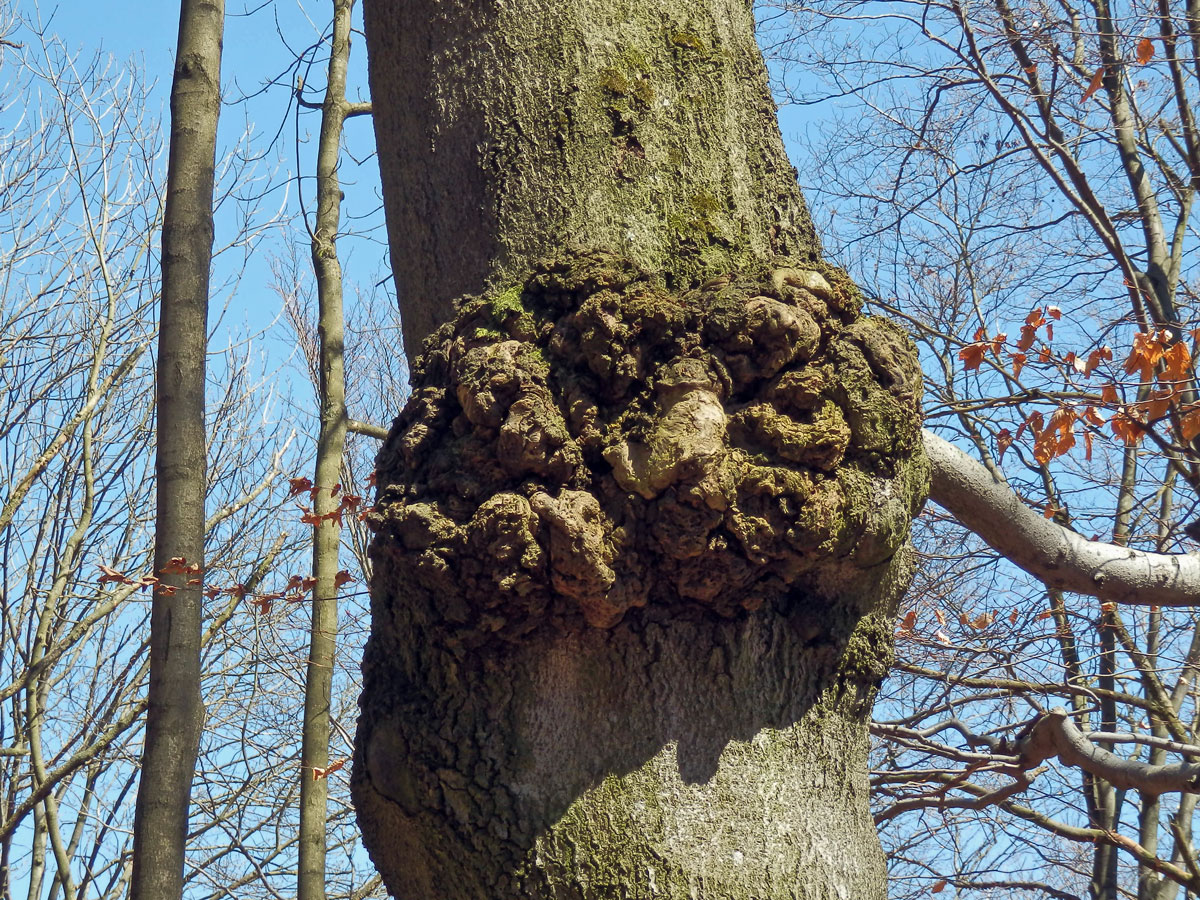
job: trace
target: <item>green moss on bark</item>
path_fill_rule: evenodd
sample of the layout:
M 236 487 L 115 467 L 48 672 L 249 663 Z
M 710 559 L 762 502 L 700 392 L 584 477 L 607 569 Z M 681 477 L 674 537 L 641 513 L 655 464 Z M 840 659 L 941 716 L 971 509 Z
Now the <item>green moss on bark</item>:
M 434 335 L 419 366 L 426 377 L 379 460 L 385 487 L 374 522 L 414 553 L 416 577 L 431 589 L 445 588 L 442 559 L 458 577 L 452 589 L 472 610 L 457 639 L 469 643 L 526 634 L 542 621 L 569 628 L 576 617 L 593 626 L 610 627 L 645 604 L 696 604 L 725 617 L 778 600 L 802 584 L 820 586 L 888 561 L 905 541 L 910 519 L 925 497 L 919 450 L 919 379 L 913 350 L 902 334 L 879 320 L 860 318 L 824 271 L 766 267 L 677 291 L 612 253 L 583 252 L 541 264 L 527 282 L 463 302 L 458 318 Z M 495 520 L 479 513 L 500 496 L 524 502 L 533 525 L 519 533 L 529 552 L 477 553 L 495 547 Z M 414 515 L 423 528 L 434 509 L 447 518 L 446 539 L 434 545 L 411 545 L 407 520 Z
M 375 116 L 394 270 L 410 352 L 433 327 L 449 318 L 452 298 L 512 283 L 549 249 L 575 241 L 618 250 L 681 288 L 712 276 L 768 263 L 779 256 L 815 263 L 819 246 L 773 119 L 775 110 L 745 5 L 715 0 L 647 4 L 606 0 L 530 0 L 480 9 L 465 3 L 423 0 L 402 4 L 378 0 L 365 11 L 371 26 L 372 91 L 385 99 Z
M 699 53 L 707 53 L 710 49 L 708 43 L 699 35 L 690 31 L 681 30 L 670 32 L 668 38 L 671 45 L 683 51 Z
M 838 826 L 871 841 L 862 778 L 865 709 L 889 663 L 893 608 L 911 572 L 905 547 L 910 521 L 926 495 L 928 474 L 918 437 L 920 383 L 914 349 L 894 327 L 859 314 L 856 294 L 832 267 L 775 263 L 679 287 L 612 252 L 577 250 L 540 263 L 524 281 L 461 302 L 456 318 L 432 335 L 417 366 L 414 392 L 378 459 L 372 641 L 366 663 L 365 732 L 356 778 L 359 802 L 405 864 L 388 872 L 392 889 L 432 898 L 447 881 L 461 886 L 460 898 L 609 898 L 626 889 L 633 896 L 744 898 L 811 896 L 768 873 L 831 864 L 814 862 L 832 807 L 847 811 Z M 879 868 L 842 861 L 838 883 L 877 884 Z M 672 834 L 684 827 L 690 839 L 719 843 L 702 854 L 671 853 Z M 792 830 L 759 841 L 760 822 L 779 819 Z M 746 787 L 769 769 L 771 789 Z M 853 753 L 831 761 L 830 745 Z
M 884 898 L 883 863 L 866 804 L 866 710 L 891 631 L 882 624 L 909 576 L 902 534 L 925 489 L 916 426 L 916 369 L 857 317 L 861 299 L 847 278 L 824 262 L 773 119 L 775 113 L 745 0 L 530 0 L 492 5 L 462 0 L 375 0 L 367 6 L 372 82 L 394 270 L 410 351 L 450 316 L 453 297 L 477 295 L 429 345 L 415 391 L 382 455 L 373 609 L 354 785 L 368 844 L 392 892 L 413 900 L 680 898 Z M 578 242 L 612 252 L 564 254 Z

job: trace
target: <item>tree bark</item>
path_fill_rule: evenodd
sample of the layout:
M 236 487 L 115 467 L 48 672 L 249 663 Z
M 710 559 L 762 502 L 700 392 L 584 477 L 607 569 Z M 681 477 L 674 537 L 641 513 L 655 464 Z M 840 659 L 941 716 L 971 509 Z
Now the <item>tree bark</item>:
M 365 7 L 373 102 L 393 264 L 410 353 L 451 314 L 455 297 L 488 290 L 428 343 L 413 399 L 380 452 L 372 610 L 353 787 L 367 846 L 393 895 L 416 898 L 884 898 L 885 865 L 867 807 L 867 720 L 875 687 L 890 662 L 894 609 L 912 574 L 906 531 L 928 488 L 916 417 L 919 382 L 913 350 L 892 328 L 858 316 L 855 290 L 824 262 L 783 148 L 746 0 L 524 0 L 508 3 L 369 0 Z M 821 382 L 793 419 L 775 415 L 766 399 L 793 366 Z M 746 481 L 755 472 L 772 485 L 754 517 Z M 732 434 L 754 445 L 796 424 L 761 460 Z
M 1096 597 L 1107 602 L 1191 608 L 1200 602 L 1200 556 L 1192 554 L 1162 554 L 1135 550 L 1118 544 L 1087 540 L 1082 535 L 1063 527 L 1025 505 L 1007 485 L 995 479 L 985 467 L 948 442 L 926 430 L 923 441 L 932 469 L 931 498 L 1008 559 L 1052 588 Z
M 569 243 L 618 249 L 650 271 L 671 273 L 681 281 L 737 270 L 750 261 L 779 256 L 815 260 L 820 247 L 782 142 L 746 0 L 524 0 L 512 3 L 371 0 L 364 5 L 372 96 L 384 98 L 384 109 L 375 119 L 392 264 L 410 358 L 415 358 L 425 335 L 450 318 L 454 298 L 521 277 L 535 260 Z
M 339 520 L 329 515 L 342 505 L 338 493 L 347 424 L 345 401 L 343 283 L 336 242 L 340 219 L 341 191 L 337 172 L 340 159 L 341 134 L 347 114 L 346 87 L 353 0 L 334 0 L 332 34 L 317 159 L 317 209 L 315 226 L 311 234 L 311 255 L 318 291 L 319 378 L 318 391 L 320 427 L 314 478 L 314 513 L 320 519 L 313 527 L 313 599 L 302 733 L 299 846 L 297 881 L 297 900 L 325 900 L 329 748 L 331 725 L 331 700 L 338 631 L 337 577 L 341 536 Z
M 216 134 L 220 105 L 220 68 L 224 13 L 223 0 L 184 0 L 181 9 L 178 46 L 171 97 L 171 137 L 162 244 L 163 281 L 157 367 L 157 500 L 154 569 L 161 582 L 154 590 L 150 629 L 150 679 L 145 742 L 135 815 L 132 900 L 163 900 L 181 897 L 190 795 L 204 715 L 200 677 L 206 474 L 205 375 L 209 278 L 214 230 L 212 209 Z

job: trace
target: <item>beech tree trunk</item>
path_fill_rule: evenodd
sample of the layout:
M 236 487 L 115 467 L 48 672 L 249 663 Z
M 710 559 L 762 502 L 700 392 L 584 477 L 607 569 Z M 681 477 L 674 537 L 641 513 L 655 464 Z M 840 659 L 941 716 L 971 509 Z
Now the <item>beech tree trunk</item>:
M 313 597 L 309 655 L 306 669 L 301 758 L 300 817 L 297 886 L 297 900 L 325 900 L 328 790 L 329 743 L 331 730 L 331 700 L 338 635 L 337 575 L 341 537 L 340 522 L 326 517 L 341 505 L 339 482 L 346 435 L 343 290 L 342 273 L 336 245 L 340 220 L 341 190 L 338 175 L 341 139 L 348 106 L 345 98 L 353 0 L 334 0 L 332 31 L 316 167 L 317 212 L 311 235 L 311 257 L 317 283 L 318 305 L 318 396 L 320 425 L 315 466 L 313 510 L 320 519 L 313 527 Z
M 747 0 L 365 0 L 371 86 L 394 271 L 410 356 L 454 311 L 454 298 L 483 292 L 432 338 L 414 372 L 414 396 L 380 452 L 372 611 L 353 784 L 364 839 L 392 894 L 401 898 L 885 898 L 885 868 L 867 805 L 867 725 L 874 689 L 890 663 L 895 607 L 911 577 L 907 530 L 928 489 L 928 466 L 920 446 L 916 355 L 895 328 L 859 316 L 854 287 L 819 258 L 819 245 L 781 142 Z
M 171 139 L 162 243 L 162 294 L 157 363 L 157 494 L 154 570 L 161 583 L 154 588 L 150 627 L 150 677 L 145 739 L 134 824 L 131 900 L 169 900 L 181 897 L 191 788 L 204 718 L 200 674 L 206 478 L 205 377 L 209 283 L 214 228 L 212 207 L 216 136 L 220 107 L 220 73 L 224 15 L 224 0 L 184 0 L 181 7 L 177 54 L 171 96 Z
M 478 0 L 369 0 L 364 4 L 373 97 L 383 98 L 385 111 L 376 124 L 392 263 L 404 321 L 406 350 L 415 357 L 426 334 L 450 318 L 453 299 L 524 274 L 530 263 L 570 243 L 620 250 L 651 271 L 672 273 L 684 282 L 700 274 L 734 271 L 749 261 L 781 257 L 815 260 L 820 246 L 784 149 L 754 32 L 750 4 L 742 0 L 524 0 L 500 3 Z

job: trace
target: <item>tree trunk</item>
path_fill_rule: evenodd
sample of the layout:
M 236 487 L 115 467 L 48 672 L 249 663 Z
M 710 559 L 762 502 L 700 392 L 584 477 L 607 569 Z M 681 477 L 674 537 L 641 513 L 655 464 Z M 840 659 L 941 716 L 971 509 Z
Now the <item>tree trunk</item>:
M 401 898 L 884 898 L 886 871 L 867 805 L 866 724 L 875 687 L 889 665 L 895 607 L 911 575 L 906 532 L 928 489 L 919 428 L 919 374 L 913 350 L 895 328 L 859 316 L 857 291 L 819 258 L 819 246 L 784 152 L 746 0 L 523 0 L 505 3 L 368 0 L 365 8 L 374 110 L 395 276 L 410 351 L 452 314 L 456 296 L 486 290 L 432 339 L 414 377 L 414 396 L 379 455 L 372 611 L 353 787 L 365 839 L 391 893 Z
M 297 880 L 297 900 L 325 900 L 329 748 L 331 728 L 331 700 L 338 633 L 337 576 L 341 538 L 340 519 L 331 515 L 342 506 L 339 485 L 346 431 L 343 292 L 342 273 L 336 243 L 340 221 L 341 190 L 338 175 L 342 133 L 348 106 L 345 98 L 353 0 L 334 0 L 332 34 L 316 167 L 317 213 L 311 236 L 311 257 L 317 282 L 318 304 L 318 392 L 320 423 L 314 478 L 314 513 L 319 519 L 313 527 L 313 598 L 302 732 L 299 846 Z
M 135 900 L 166 900 L 181 897 L 190 794 L 205 712 L 200 690 L 200 668 L 206 477 L 205 374 L 209 280 L 214 229 L 212 208 L 216 135 L 220 105 L 220 70 L 224 12 L 223 0 L 184 0 L 181 9 L 178 47 L 171 97 L 171 140 L 162 244 L 163 283 L 157 365 L 157 497 L 154 569 L 161 582 L 154 590 L 150 628 L 150 679 L 145 742 L 134 824 L 134 847 L 131 897 Z
M 704 273 L 724 273 L 773 256 L 815 260 L 820 247 L 783 146 L 746 0 L 545 0 L 493 3 L 476 0 L 369 0 L 364 4 L 372 95 L 385 100 L 376 124 L 392 263 L 411 359 L 428 333 L 451 317 L 454 298 L 521 277 L 531 262 L 569 243 L 620 250 L 650 271 L 671 273 L 684 283 Z

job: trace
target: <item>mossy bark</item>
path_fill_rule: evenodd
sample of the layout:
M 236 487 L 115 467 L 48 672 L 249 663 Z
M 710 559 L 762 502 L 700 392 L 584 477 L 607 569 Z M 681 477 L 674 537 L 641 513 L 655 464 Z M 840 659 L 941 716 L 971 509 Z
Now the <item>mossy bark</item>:
M 884 865 L 867 806 L 866 725 L 874 689 L 890 662 L 894 609 L 910 578 L 907 527 L 926 495 L 928 472 L 919 444 L 919 376 L 912 348 L 894 327 L 860 316 L 854 287 L 824 262 L 782 147 L 746 0 L 411 0 L 364 3 L 375 115 L 393 262 L 410 351 L 451 316 L 414 370 L 414 394 L 379 456 L 372 612 L 353 785 L 366 844 L 394 896 L 421 898 L 866 898 L 885 897 Z
M 493 900 L 497 898 L 633 898 L 759 900 L 827 898 L 884 899 L 884 863 L 868 809 L 865 728 L 869 692 L 836 687 L 833 676 L 846 640 L 809 647 L 801 636 L 811 624 L 806 615 L 772 605 L 732 623 L 652 611 L 610 630 L 589 629 L 573 634 L 541 632 L 498 658 L 481 652 L 457 659 L 439 642 L 421 644 L 427 630 L 399 628 L 400 642 L 375 642 L 373 653 L 399 653 L 423 675 L 413 683 L 392 677 L 392 692 L 368 705 L 373 722 L 360 738 L 355 800 L 373 857 L 394 897 Z M 881 646 L 886 645 L 892 624 L 886 613 L 872 623 Z M 860 636 L 865 652 L 877 663 L 882 653 Z
M 410 356 L 415 356 L 425 335 L 451 317 L 454 298 L 523 277 L 531 262 L 569 243 L 619 250 L 650 271 L 675 273 L 687 279 L 741 269 L 748 260 L 782 256 L 811 260 L 819 253 L 817 241 L 780 136 L 746 0 L 415 0 L 368 0 L 364 3 L 375 117 L 392 263 Z

